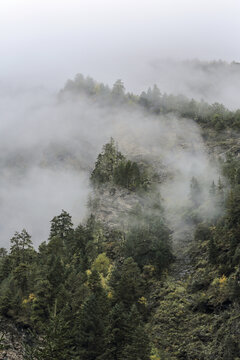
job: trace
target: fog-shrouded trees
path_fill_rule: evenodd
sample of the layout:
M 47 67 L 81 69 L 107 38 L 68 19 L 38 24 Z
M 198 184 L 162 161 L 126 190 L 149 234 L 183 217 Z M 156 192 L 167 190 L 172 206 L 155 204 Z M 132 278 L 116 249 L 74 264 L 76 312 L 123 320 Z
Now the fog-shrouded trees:
M 97 186 L 108 183 L 120 186 L 132 191 L 140 189 L 147 189 L 150 182 L 149 177 L 145 170 L 141 169 L 137 163 L 130 160 L 127 160 L 125 156 L 119 151 L 114 139 L 111 138 L 110 142 L 103 146 L 103 151 L 99 154 L 96 162 L 95 167 L 91 175 L 91 180 L 94 185 Z

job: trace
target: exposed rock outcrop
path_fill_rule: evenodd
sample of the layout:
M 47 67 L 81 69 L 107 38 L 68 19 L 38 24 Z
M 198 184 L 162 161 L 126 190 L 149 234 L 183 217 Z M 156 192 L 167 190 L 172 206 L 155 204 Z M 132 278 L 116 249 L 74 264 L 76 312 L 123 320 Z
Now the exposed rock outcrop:
M 1 316 L 0 321 L 0 360 L 23 360 L 24 358 L 23 354 L 24 354 L 23 342 L 26 337 L 26 330 L 19 326 L 18 326 L 12 321 Z

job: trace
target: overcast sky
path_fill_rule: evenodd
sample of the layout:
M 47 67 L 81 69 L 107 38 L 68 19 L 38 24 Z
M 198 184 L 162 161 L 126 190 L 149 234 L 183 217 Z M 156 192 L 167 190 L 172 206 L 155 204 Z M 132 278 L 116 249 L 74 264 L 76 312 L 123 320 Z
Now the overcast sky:
M 229 61 L 240 61 L 240 48 L 239 44 L 240 24 L 240 0 L 203 0 L 199 1 L 185 0 L 123 0 L 119 1 L 107 0 L 0 0 L 0 80 L 6 82 L 10 80 L 31 85 L 43 85 L 58 89 L 69 78 L 80 72 L 86 75 L 90 75 L 100 81 L 111 83 L 118 78 L 122 78 L 129 89 L 133 89 L 141 75 L 151 61 L 160 58 L 173 58 L 182 59 L 199 58 L 204 60 L 221 59 Z

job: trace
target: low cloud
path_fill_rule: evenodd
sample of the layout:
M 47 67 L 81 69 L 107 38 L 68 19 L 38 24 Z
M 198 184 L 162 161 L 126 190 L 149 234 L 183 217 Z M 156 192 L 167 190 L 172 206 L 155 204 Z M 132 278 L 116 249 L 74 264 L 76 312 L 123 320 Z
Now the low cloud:
M 185 120 L 172 115 L 159 117 L 145 113 L 138 106 L 101 106 L 90 99 L 83 96 L 62 101 L 41 89 L 36 89 L 30 92 L 22 92 L 6 97 L 4 102 L 0 103 L 1 109 L 0 162 L 0 206 L 2 215 L 0 221 L 0 236 L 2 246 L 8 246 L 8 242 L 15 231 L 20 231 L 24 226 L 32 235 L 35 246 L 47 238 L 49 233 L 49 221 L 63 209 L 70 212 L 76 225 L 84 218 L 89 191 L 89 176 L 99 152 L 111 136 L 117 141 L 119 148 L 125 155 L 131 158 L 141 155 L 150 161 L 159 173 L 166 171 L 172 176 L 160 187 L 165 205 L 169 211 L 179 205 L 179 210 L 188 200 L 189 182 L 194 175 L 208 188 L 213 180 L 218 178 L 217 166 L 211 164 L 205 149 L 198 126 L 192 120 Z

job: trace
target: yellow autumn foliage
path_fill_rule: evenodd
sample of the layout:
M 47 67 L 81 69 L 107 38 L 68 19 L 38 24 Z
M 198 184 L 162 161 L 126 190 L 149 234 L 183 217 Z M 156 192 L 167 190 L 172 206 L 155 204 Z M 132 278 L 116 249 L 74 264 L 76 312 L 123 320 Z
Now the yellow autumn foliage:
M 220 286 L 224 286 L 222 285 L 226 284 L 227 280 L 227 278 L 224 274 L 219 280 L 219 281 Z
M 92 271 L 89 269 L 85 271 L 87 272 L 86 273 L 88 277 L 91 275 Z
M 147 304 L 147 300 L 143 295 L 140 299 L 139 297 L 138 303 L 145 305 Z
M 110 290 L 107 294 L 107 297 L 110 299 L 114 298 L 113 297 L 112 291 L 111 293 Z
M 28 298 L 23 299 L 22 304 L 25 305 L 36 300 L 36 297 L 34 293 L 30 293 L 28 297 Z

